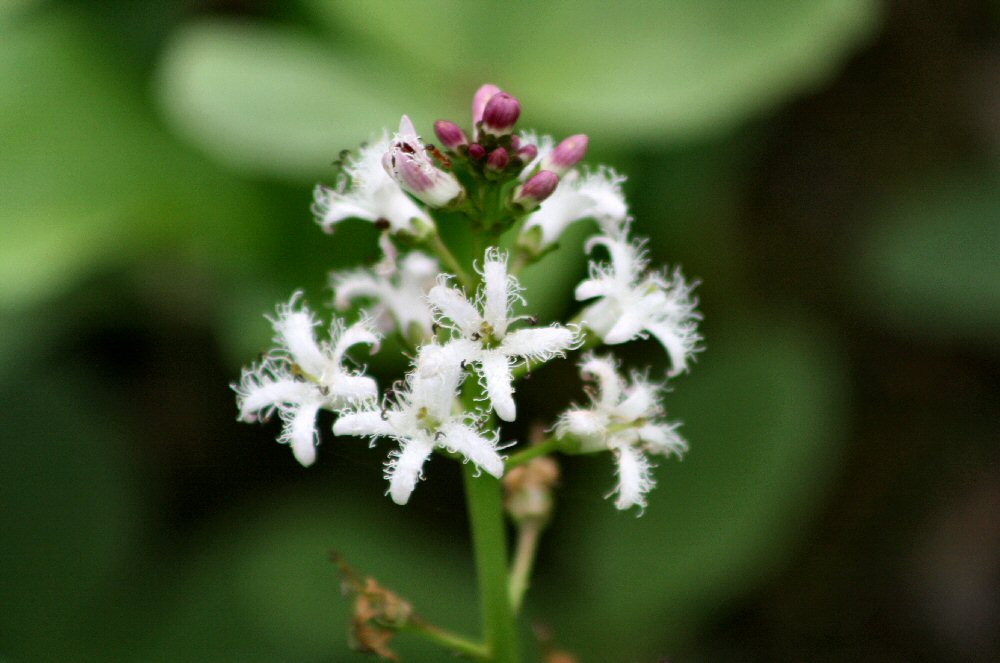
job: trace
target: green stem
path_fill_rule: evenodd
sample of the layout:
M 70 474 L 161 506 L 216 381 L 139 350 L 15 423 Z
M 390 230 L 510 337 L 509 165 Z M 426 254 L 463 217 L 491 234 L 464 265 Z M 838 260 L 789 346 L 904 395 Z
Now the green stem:
M 519 530 L 518 540 L 515 555 L 510 574 L 510 595 L 511 605 L 516 615 L 520 611 L 524 597 L 530 583 L 530 579 L 543 527 L 543 523 L 536 519 L 525 522 Z
M 505 462 L 505 471 L 509 471 L 512 468 L 526 463 L 534 458 L 548 454 L 559 449 L 563 442 L 560 438 L 552 437 L 509 456 Z
M 472 641 L 465 637 L 450 632 L 422 621 L 411 621 L 400 630 L 411 632 L 443 647 L 465 656 L 478 660 L 490 661 L 490 652 L 484 644 Z
M 451 251 L 441 238 L 440 234 L 436 232 L 427 240 L 429 247 L 449 270 L 455 275 L 466 289 L 471 293 L 475 293 L 476 280 L 472 279 L 468 273 L 463 268 Z
M 463 466 L 467 502 L 476 564 L 486 646 L 494 663 L 515 663 L 519 662 L 517 625 L 509 594 L 507 560 L 507 546 L 500 481 L 491 476 L 480 473 L 471 462 Z

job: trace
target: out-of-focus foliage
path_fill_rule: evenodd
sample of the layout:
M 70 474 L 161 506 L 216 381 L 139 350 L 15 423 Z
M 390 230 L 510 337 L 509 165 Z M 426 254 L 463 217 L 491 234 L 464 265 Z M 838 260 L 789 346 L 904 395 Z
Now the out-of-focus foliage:
M 502 85 L 524 101 L 524 123 L 559 134 L 588 132 L 595 157 L 624 171 L 637 235 L 649 235 L 653 260 L 678 262 L 699 279 L 707 349 L 665 402 L 693 447 L 683 462 L 664 461 L 646 515 L 617 514 L 602 496 L 615 482 L 607 458 L 567 460 L 555 527 L 546 536 L 526 611 L 585 661 L 644 660 L 709 646 L 698 634 L 786 563 L 840 472 L 862 389 L 850 382 L 849 334 L 856 322 L 774 297 L 755 269 L 754 228 L 745 209 L 751 175 L 770 166 L 760 155 L 790 103 L 827 85 L 881 30 L 881 4 L 864 0 L 728 2 L 532 3 L 431 2 L 167 3 L 150 17 L 141 3 L 21 2 L 0 4 L 0 393 L 5 404 L 0 486 L 0 659 L 16 661 L 367 660 L 345 650 L 348 602 L 340 596 L 331 549 L 409 599 L 428 618 L 474 635 L 478 623 L 457 470 L 450 462 L 431 463 L 433 477 L 405 510 L 383 497 L 379 465 L 388 449 L 325 436 L 318 467 L 303 472 L 273 441 L 276 426 L 237 427 L 227 385 L 266 343 L 271 330 L 261 316 L 298 286 L 321 309 L 324 269 L 367 262 L 378 255 L 371 227 L 350 223 L 325 237 L 310 219 L 310 183 L 334 178 L 337 155 L 410 114 L 425 132 L 439 116 L 466 122 L 470 92 L 486 79 Z M 824 302 L 838 302 L 838 287 L 859 319 L 888 333 L 993 345 L 1000 317 L 996 164 L 944 166 L 937 185 L 920 173 L 854 227 L 843 256 L 813 256 L 819 268 L 837 270 Z M 531 304 L 550 317 L 574 310 L 568 294 L 585 267 L 584 255 L 565 251 L 525 274 Z M 582 396 L 575 369 L 568 363 L 541 371 L 521 388 L 531 405 L 506 440 Z M 401 635 L 398 649 L 410 660 L 433 660 L 432 649 Z M 377 358 L 372 361 L 383 384 L 398 376 Z M 592 230 L 581 224 L 563 242 L 571 246 Z
M 859 300 L 871 313 L 905 329 L 938 338 L 982 341 L 996 343 L 1000 336 L 1000 176 L 990 170 L 961 177 L 957 174 L 944 181 L 927 183 L 892 202 L 858 247 L 859 269 L 851 276 Z
M 713 135 L 776 104 L 791 92 L 820 82 L 876 26 L 877 5 L 869 0 L 820 0 L 809 2 L 666 2 L 505 4 L 440 1 L 432 2 L 306 3 L 337 38 L 333 40 L 295 30 L 237 22 L 196 24 L 179 33 L 166 51 L 159 95 L 166 111 L 181 130 L 222 161 L 266 173 L 310 177 L 335 145 L 350 146 L 383 126 L 395 128 L 401 107 L 427 127 L 436 117 L 466 117 L 469 91 L 485 80 L 498 80 L 526 100 L 530 123 L 567 133 L 585 128 L 599 142 L 641 141 L 660 144 L 671 138 Z

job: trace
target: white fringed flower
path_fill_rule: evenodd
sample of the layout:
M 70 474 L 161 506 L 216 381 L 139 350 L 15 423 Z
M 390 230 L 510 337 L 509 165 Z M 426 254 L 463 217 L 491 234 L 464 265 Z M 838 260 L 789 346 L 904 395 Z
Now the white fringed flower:
M 313 215 L 326 232 L 332 232 L 336 224 L 348 218 L 357 218 L 373 222 L 387 221 L 392 232 L 404 231 L 419 236 L 434 226 L 432 220 L 404 192 L 382 166 L 383 155 L 390 149 L 390 141 L 384 133 L 380 139 L 362 147 L 358 153 L 349 158 L 335 188 L 317 185 L 314 191 Z
M 382 409 L 372 400 L 358 405 L 341 413 L 333 428 L 335 434 L 375 438 L 388 437 L 400 442 L 399 450 L 392 452 L 386 467 L 386 477 L 390 483 L 389 494 L 397 504 L 406 504 L 422 473 L 423 465 L 436 446 L 460 454 L 480 469 L 498 478 L 503 475 L 503 461 L 497 452 L 495 432 L 485 436 L 478 429 L 480 420 L 472 414 L 453 414 L 453 408 L 464 373 L 451 348 L 435 344 L 429 344 L 421 347 L 414 370 L 407 375 L 405 386 L 393 393 L 391 398 Z
M 454 175 L 437 167 L 427 155 L 426 149 L 420 139 L 410 118 L 404 114 L 401 119 L 399 130 L 395 135 L 391 144 L 381 157 L 384 170 L 403 188 L 431 207 L 443 207 L 461 195 L 464 190 Z
M 535 145 L 537 149 L 537 153 L 534 158 L 526 164 L 519 175 L 519 179 L 524 181 L 534 174 L 543 161 L 549 158 L 555 147 L 554 138 L 549 135 L 540 135 L 533 131 L 526 130 L 520 132 L 519 137 L 522 145 Z
M 687 449 L 687 444 L 677 433 L 678 424 L 667 423 L 657 420 L 664 414 L 659 401 L 660 385 L 652 384 L 643 376 L 633 373 L 627 383 L 619 373 L 614 360 L 609 357 L 599 357 L 588 353 L 580 364 L 581 374 L 585 379 L 597 381 L 597 394 L 590 393 L 591 403 L 590 408 L 571 408 L 561 415 L 556 426 L 556 434 L 561 437 L 572 436 L 579 440 L 582 452 L 611 450 L 616 457 L 618 481 L 615 504 L 618 509 L 624 510 L 633 506 L 646 507 L 645 495 L 655 486 L 651 463 L 645 454 L 674 455 L 680 457 Z
M 426 295 L 435 283 L 441 268 L 436 260 L 418 251 L 413 251 L 401 259 L 384 263 L 381 269 L 359 269 L 331 274 L 331 285 L 335 293 L 335 304 L 340 311 L 349 308 L 356 299 L 369 299 L 374 305 L 370 310 L 377 326 L 385 334 L 397 329 L 404 337 L 424 339 L 432 335 L 433 316 L 426 302 Z
M 618 233 L 627 216 L 628 209 L 621 186 L 625 178 L 609 168 L 601 167 L 596 172 L 584 173 L 574 170 L 564 175 L 553 194 L 542 202 L 540 208 L 527 217 L 520 242 L 524 242 L 534 228 L 541 233 L 540 239 L 529 243 L 536 244 L 535 250 L 543 249 L 554 243 L 569 225 L 582 219 L 591 218 L 596 220 L 605 234 Z
M 274 339 L 278 347 L 259 363 L 243 370 L 239 384 L 231 385 L 237 394 L 239 420 L 249 422 L 268 419 L 276 410 L 285 424 L 279 442 L 289 444 L 297 460 L 306 467 L 315 462 L 318 437 L 316 417 L 320 409 L 337 410 L 356 401 L 373 398 L 377 393 L 377 386 L 374 380 L 344 366 L 345 354 L 353 345 L 364 344 L 372 346 L 372 353 L 378 350 L 379 337 L 366 319 L 345 328 L 341 321 L 335 320 L 331 327 L 331 342 L 318 343 L 313 330 L 319 323 L 305 306 L 297 306 L 301 293 L 295 293 L 288 304 L 278 307 L 277 318 L 271 319 L 276 335 Z
M 576 330 L 556 324 L 546 327 L 536 327 L 509 331 L 509 326 L 518 319 L 510 317 L 513 306 L 518 301 L 524 303 L 517 278 L 507 273 L 507 256 L 493 247 L 486 251 L 482 272 L 483 282 L 475 301 L 470 302 L 463 291 L 449 285 L 446 276 L 428 293 L 428 300 L 439 315 L 437 321 L 441 326 L 452 329 L 458 337 L 448 344 L 462 362 L 473 365 L 497 415 L 506 422 L 516 419 L 516 407 L 513 399 L 512 370 L 516 362 L 532 360 L 542 362 L 563 354 L 578 343 Z
M 668 354 L 672 365 L 669 375 L 673 376 L 688 369 L 688 360 L 698 349 L 701 338 L 697 332 L 697 322 L 702 318 L 695 309 L 697 302 L 692 293 L 696 283 L 687 283 L 679 270 L 675 270 L 670 279 L 658 272 L 646 273 L 648 263 L 642 242 L 627 239 L 627 224 L 617 236 L 593 236 L 585 246 L 588 254 L 597 246 L 604 246 L 610 254 L 610 263 L 590 262 L 589 277 L 579 284 L 574 293 L 578 301 L 599 298 L 582 311 L 583 324 L 599 335 L 605 343 L 615 345 L 651 334 L 661 343 Z

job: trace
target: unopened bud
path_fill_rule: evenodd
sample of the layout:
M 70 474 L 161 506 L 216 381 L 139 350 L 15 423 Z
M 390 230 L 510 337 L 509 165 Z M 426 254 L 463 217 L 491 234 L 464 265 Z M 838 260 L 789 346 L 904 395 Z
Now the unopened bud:
M 545 525 L 548 521 L 553 511 L 553 489 L 559 478 L 559 465 L 551 458 L 543 456 L 531 460 L 525 465 L 516 467 L 507 472 L 502 480 L 505 488 L 505 508 L 515 522 L 522 523 L 530 520 Z
M 516 190 L 512 201 L 526 210 L 532 210 L 553 193 L 559 184 L 559 176 L 552 171 L 542 170 L 533 176 Z
M 520 103 L 515 97 L 503 92 L 498 92 L 490 98 L 483 112 L 482 121 L 482 131 L 495 136 L 504 136 L 512 132 L 520 115 L 521 109 Z
M 507 150 L 502 147 L 499 147 L 492 151 L 489 156 L 487 162 L 487 167 L 492 170 L 499 172 L 504 170 L 508 164 L 510 159 Z
M 435 132 L 445 149 L 454 151 L 459 147 L 468 143 L 467 137 L 462 129 L 456 124 L 452 122 L 444 120 L 440 120 L 435 123 L 434 128 Z
M 538 148 L 533 144 L 527 144 L 519 148 L 516 155 L 524 162 L 527 163 L 535 159 L 538 154 Z
M 486 151 L 482 144 L 474 143 L 469 146 L 468 151 L 468 155 L 471 160 L 478 161 L 482 159 L 486 156 Z
M 543 167 L 551 170 L 560 175 L 564 175 L 585 157 L 589 144 L 589 138 L 584 134 L 577 134 L 563 140 L 545 161 Z
M 485 84 L 477 90 L 474 96 L 472 105 L 473 125 L 477 124 L 482 120 L 485 107 L 490 99 L 502 90 L 494 84 Z

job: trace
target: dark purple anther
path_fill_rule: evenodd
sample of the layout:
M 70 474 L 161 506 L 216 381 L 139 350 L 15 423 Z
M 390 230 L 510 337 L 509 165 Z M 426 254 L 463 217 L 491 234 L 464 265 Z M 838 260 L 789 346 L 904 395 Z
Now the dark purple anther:
M 467 138 L 462 129 L 456 124 L 452 122 L 444 120 L 440 120 L 434 123 L 435 133 L 445 148 L 450 151 L 454 151 L 459 147 L 468 143 Z
M 482 123 L 482 129 L 487 133 L 497 136 L 509 135 L 514 128 L 521 112 L 520 102 L 514 97 L 504 92 L 498 92 L 489 99 L 483 112 Z

